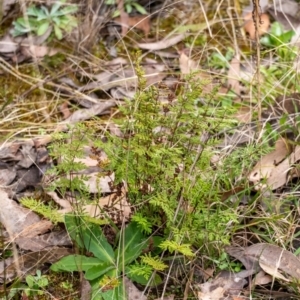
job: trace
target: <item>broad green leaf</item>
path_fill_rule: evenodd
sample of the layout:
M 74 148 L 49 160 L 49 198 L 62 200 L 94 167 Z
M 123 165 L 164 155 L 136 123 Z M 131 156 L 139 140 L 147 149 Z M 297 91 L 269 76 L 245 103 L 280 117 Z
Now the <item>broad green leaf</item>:
M 25 279 L 28 286 L 31 287 L 34 285 L 35 281 L 34 277 L 31 275 L 26 276 L 26 279 Z
M 58 11 L 52 14 L 54 15 L 51 15 L 57 17 L 69 15 L 74 13 L 77 12 L 78 8 L 77 6 L 68 6 L 66 7 L 65 7 Z
M 33 16 L 38 17 L 39 13 L 39 9 L 35 6 L 31 6 L 27 8 L 27 12 L 26 10 L 28 16 Z
M 84 222 L 82 218 L 81 217 L 70 214 L 66 214 L 64 218 L 66 227 L 69 235 L 70 235 L 71 239 L 76 242 L 76 245 L 82 249 L 84 248 L 83 235 L 83 233 L 81 229 L 84 225 Z
M 121 284 L 117 287 L 111 290 L 109 290 L 105 292 L 101 292 L 101 296 L 102 296 L 104 300 L 127 300 L 126 296 L 125 295 L 124 287 L 122 283 L 119 283 Z M 121 279 L 120 280 L 121 282 Z
M 101 276 L 105 274 L 116 267 L 112 265 L 107 263 L 103 263 L 94 266 L 88 270 L 87 270 L 85 274 L 85 278 L 88 280 L 93 280 L 100 277 Z
M 39 36 L 40 36 L 44 34 L 45 34 L 48 29 L 50 25 L 50 24 L 48 21 L 43 23 L 38 27 L 37 34 Z
M 291 30 L 289 31 L 288 31 L 282 34 L 279 38 L 280 38 L 281 42 L 285 44 L 290 42 L 292 38 L 295 34 L 295 32 Z
M 64 257 L 56 263 L 52 264 L 51 269 L 52 270 L 56 272 L 63 271 L 73 272 L 74 271 L 86 271 L 92 267 L 96 265 L 98 265 L 102 263 L 99 259 L 92 257 L 87 257 L 83 255 L 70 255 Z
M 144 7 L 137 3 L 138 2 L 133 2 L 131 5 L 141 14 L 146 15 L 144 14 L 148 14 Z
M 107 241 L 101 230 L 100 226 L 95 224 L 89 223 L 79 216 L 76 216 L 68 213 L 65 217 L 65 223 L 69 234 L 71 238 L 76 242 L 79 247 L 84 248 L 88 251 L 92 253 L 103 262 L 107 263 L 114 264 L 114 252 L 111 246 Z
M 38 9 L 38 12 L 37 21 L 47 20 L 49 17 L 49 12 L 47 8 L 43 6 L 42 5 L 41 9 Z
M 15 28 L 14 28 L 16 32 L 20 32 L 22 34 L 27 33 L 31 31 L 31 28 L 29 27 L 25 27 L 21 24 L 17 22 L 14 23 Z
M 60 26 L 61 22 L 61 18 L 57 17 L 53 17 L 52 20 L 56 25 Z
M 58 25 L 54 25 L 54 31 L 55 35 L 59 41 L 60 40 L 63 38 L 63 34 L 61 30 Z
M 268 46 L 266 47 L 271 47 L 273 46 L 271 40 L 270 41 L 270 36 L 266 35 L 264 36 L 260 39 L 260 43 L 263 45 Z
M 54 16 L 54 14 L 58 11 L 62 4 L 61 2 L 57 1 L 52 7 L 50 11 L 50 15 L 53 16 Z
M 126 12 L 129 14 L 131 13 L 133 8 L 131 4 L 127 3 L 125 5 Z
M 29 23 L 29 19 L 27 23 L 24 18 L 19 18 L 14 22 L 15 26 L 21 26 L 25 28 L 29 28 L 30 27 Z
M 99 225 L 91 224 L 92 223 L 87 223 L 87 227 L 84 229 L 83 234 L 85 248 L 92 253 L 103 262 L 108 263 L 112 264 L 111 265 L 115 264 L 114 253 L 112 246 L 108 243 L 105 237 L 100 229 Z
M 21 32 L 16 29 L 14 29 L 12 33 L 13 37 L 16 37 L 24 34 L 24 32 Z
M 125 265 L 129 264 L 141 255 L 143 249 L 147 246 L 147 242 L 141 230 L 135 222 L 131 222 L 125 229 L 118 234 L 120 235 L 119 240 L 118 247 L 116 251 L 116 256 L 119 260 L 119 265 L 121 269 Z
M 278 22 L 274 22 L 271 26 L 270 33 L 272 35 L 274 35 L 278 37 L 284 32 L 283 29 L 282 25 Z
M 90 283 L 92 292 L 91 299 L 94 300 L 103 300 L 102 294 L 100 288 L 99 283 L 99 279 L 94 279 L 96 280 L 92 280 L 88 283 Z

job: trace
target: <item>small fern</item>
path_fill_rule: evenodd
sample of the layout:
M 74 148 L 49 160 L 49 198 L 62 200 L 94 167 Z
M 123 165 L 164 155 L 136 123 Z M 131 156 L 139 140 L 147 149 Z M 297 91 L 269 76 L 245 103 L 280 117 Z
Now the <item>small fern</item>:
M 147 234 L 151 234 L 152 232 L 152 226 L 151 222 L 147 219 L 147 217 L 138 212 L 132 216 L 132 221 L 136 222 L 138 225 L 140 229 L 141 227 L 142 232 L 146 233 Z
M 150 254 L 146 254 L 142 256 L 141 255 L 141 259 L 144 264 L 151 266 L 154 270 L 158 271 L 162 271 L 168 267 L 167 265 L 162 262 L 161 262 L 160 258 L 156 256 L 157 257 L 151 257 L 151 255 Z
M 192 251 L 190 247 L 192 246 L 188 244 L 181 244 L 174 241 L 168 240 L 166 240 L 161 243 L 159 247 L 164 250 L 166 250 L 170 252 L 171 253 L 178 252 L 188 257 L 194 257 L 195 255 Z
M 37 200 L 33 198 L 29 197 L 25 197 L 20 200 L 20 201 L 22 205 L 37 213 L 50 220 L 52 223 L 56 224 L 62 222 L 63 222 L 63 216 L 62 214 L 58 212 L 58 210 Z

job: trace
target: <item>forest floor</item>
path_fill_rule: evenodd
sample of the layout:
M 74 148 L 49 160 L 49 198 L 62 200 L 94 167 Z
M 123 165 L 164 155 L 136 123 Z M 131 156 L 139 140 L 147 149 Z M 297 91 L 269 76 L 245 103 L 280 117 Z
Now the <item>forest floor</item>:
M 220 1 L 172 0 L 32 1 L 3 0 L 0 44 L 0 194 L 1 249 L 0 256 L 0 299 L 129 299 L 194 299 L 198 300 L 299 299 L 300 264 L 299 215 L 299 164 L 300 158 L 299 133 L 300 87 L 298 77 L 299 27 L 298 16 L 300 5 L 295 0 L 262 1 Z

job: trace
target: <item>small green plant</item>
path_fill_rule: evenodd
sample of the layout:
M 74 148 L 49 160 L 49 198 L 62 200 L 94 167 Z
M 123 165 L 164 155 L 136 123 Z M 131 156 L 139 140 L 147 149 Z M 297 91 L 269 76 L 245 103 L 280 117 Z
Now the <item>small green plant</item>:
M 20 281 L 16 281 L 12 286 L 9 291 L 8 298 L 4 298 L 7 299 L 15 299 L 16 295 L 24 292 L 27 297 L 34 297 L 42 295 L 44 295 L 44 289 L 49 285 L 49 281 L 47 276 L 46 275 L 42 275 L 40 270 L 36 270 L 36 276 L 31 275 L 27 275 L 25 279 L 27 283 L 21 283 Z
M 214 260 L 214 262 L 220 270 L 228 270 L 232 271 L 237 272 L 241 271 L 242 267 L 242 263 L 238 262 L 234 262 L 230 261 L 229 255 L 225 252 L 223 252 L 217 260 Z
M 234 51 L 232 48 L 228 48 L 224 56 L 222 53 L 218 52 L 214 52 L 209 56 L 208 61 L 209 59 L 208 65 L 211 67 L 221 69 L 225 68 L 229 68 L 230 64 L 230 60 L 232 59 L 234 55 Z
M 39 36 L 43 35 L 48 30 L 54 31 L 55 36 L 59 40 L 63 38 L 63 31 L 70 32 L 72 28 L 77 27 L 77 20 L 72 14 L 76 12 L 78 8 L 76 5 L 64 5 L 64 1 L 58 1 L 54 4 L 53 4 L 50 10 L 45 6 L 38 7 L 34 5 L 27 8 L 26 12 L 26 16 L 19 18 L 13 22 L 14 28 L 12 32 L 13 36 L 17 36 L 30 33 Z
M 39 270 L 36 271 L 36 276 L 34 276 L 30 275 L 26 276 L 26 282 L 29 288 L 25 289 L 25 292 L 27 296 L 42 295 L 44 294 L 43 288 L 47 287 L 49 283 L 46 275 L 41 275 L 41 271 Z
M 139 4 L 137 0 L 125 0 L 124 3 L 124 8 L 127 13 L 130 14 L 133 10 L 134 9 L 141 14 L 147 14 L 147 12 L 144 7 Z M 105 4 L 106 3 L 108 5 L 116 5 L 116 0 L 106 0 Z M 113 14 L 113 17 L 116 17 L 120 15 L 120 11 L 117 9 L 116 9 Z
M 81 217 L 72 215 L 65 215 L 65 222 L 67 229 L 71 237 L 76 243 L 79 249 L 84 249 L 93 254 L 94 257 L 82 255 L 70 255 L 61 259 L 50 267 L 54 271 L 66 271 L 70 272 L 77 271 L 84 271 L 86 280 L 89 280 L 93 288 L 93 294 L 92 299 L 105 299 L 114 300 L 123 299 L 124 290 L 121 275 L 124 274 L 131 279 L 141 284 L 146 284 L 149 280 L 154 270 L 163 271 L 167 266 L 156 257 L 153 257 L 149 254 L 141 255 L 148 245 L 148 241 L 137 224 L 132 222 L 117 234 L 115 242 L 115 249 L 110 245 L 98 225 L 86 222 Z M 155 283 L 161 282 L 160 277 L 154 277 Z
M 285 32 L 281 24 L 277 22 L 274 22 L 271 26 L 270 33 L 262 37 L 260 41 L 262 45 L 263 45 L 269 48 L 273 48 L 277 51 L 276 52 L 281 60 L 286 62 L 289 61 L 294 61 L 297 55 L 297 48 L 288 45 L 295 34 L 296 33 L 292 30 L 286 31 Z

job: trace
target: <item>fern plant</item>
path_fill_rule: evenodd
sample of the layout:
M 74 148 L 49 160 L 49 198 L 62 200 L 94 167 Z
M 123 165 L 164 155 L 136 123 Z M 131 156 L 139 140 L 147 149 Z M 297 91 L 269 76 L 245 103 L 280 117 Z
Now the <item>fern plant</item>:
M 177 95 L 167 94 L 167 100 L 162 102 L 160 91 L 155 87 L 147 87 L 137 58 L 136 70 L 138 79 L 138 87 L 135 97 L 120 108 L 123 118 L 116 121 L 123 133 L 122 139 L 104 131 L 102 138 L 94 139 L 98 129 L 93 121 L 86 125 L 78 124 L 69 132 L 57 133 L 51 151 L 54 161 L 60 162 L 49 172 L 53 179 L 51 185 L 52 189 L 59 190 L 63 197 L 66 192 L 72 192 L 78 204 L 75 208 L 77 215 L 67 215 L 65 221 L 68 232 L 83 254 L 66 257 L 51 267 L 56 271 L 83 271 L 93 287 L 95 299 L 120 299 L 125 294 L 120 276 L 125 275 L 134 281 L 145 284 L 152 278 L 152 284 L 158 284 L 161 279 L 157 272 L 161 272 L 167 267 L 161 259 L 163 253 L 175 257 L 177 253 L 192 259 L 195 255 L 192 247 L 203 248 L 215 251 L 215 243 L 221 246 L 229 241 L 229 224 L 237 223 L 235 211 L 219 202 L 219 194 L 215 191 L 214 172 L 210 166 L 211 149 L 215 142 L 210 136 L 222 129 L 230 126 L 232 121 L 228 117 L 228 108 L 219 107 L 214 93 L 203 94 L 203 83 L 190 76 L 179 90 Z M 83 156 L 84 146 L 92 143 L 94 149 L 104 150 L 108 158 L 102 166 L 103 173 L 116 175 L 111 188 L 125 186 L 127 199 L 134 211 L 129 225 L 118 236 L 114 246 L 108 243 L 98 223 L 92 219 L 88 220 L 82 213 L 80 205 L 91 200 L 85 184 L 86 176 L 72 177 L 86 167 L 75 158 Z M 154 249 L 148 242 L 150 237 L 156 241 Z M 94 254 L 94 258 L 85 255 L 85 250 Z M 155 231 L 158 236 L 150 236 Z M 114 224 L 114 231 L 119 229 Z M 71 139 L 73 143 L 65 143 Z M 97 150 L 93 153 L 97 157 Z
M 228 112 L 227 108 L 218 108 L 218 104 L 215 100 L 215 92 L 204 94 L 203 89 L 204 83 L 191 76 L 187 78 L 186 83 L 177 96 L 170 93 L 167 97 L 167 101 L 161 102 L 160 90 L 155 87 L 146 87 L 146 82 L 138 62 L 136 68 L 138 80 L 138 87 L 135 97 L 120 109 L 124 118 L 117 120 L 124 135 L 122 139 L 111 135 L 106 131 L 106 142 L 96 141 L 95 145 L 105 151 L 109 158 L 109 163 L 106 168 L 110 172 L 114 172 L 116 177 L 115 184 L 122 184 L 125 180 L 128 190 L 128 200 L 135 208 L 135 213 L 132 218 L 148 233 L 157 228 L 161 228 L 162 234 L 177 243 L 188 241 L 192 243 L 202 244 L 207 229 L 211 230 L 216 223 L 220 223 L 216 232 L 210 235 L 211 240 L 222 237 L 222 242 L 226 241 L 226 225 L 229 219 L 235 220 L 236 218 L 230 208 L 222 208 L 222 212 L 217 209 L 209 209 L 209 203 L 218 202 L 220 197 L 214 192 L 213 171 L 210 166 L 211 147 L 215 141 L 208 137 L 221 128 L 226 128 L 232 121 L 227 118 Z M 207 218 L 194 218 L 197 214 L 215 216 L 211 220 Z M 180 231 L 181 238 L 173 239 L 174 228 Z M 206 105 L 201 104 L 203 96 L 207 101 Z M 204 236 L 200 236 L 197 232 L 203 232 Z M 190 232 L 194 233 L 191 237 Z

